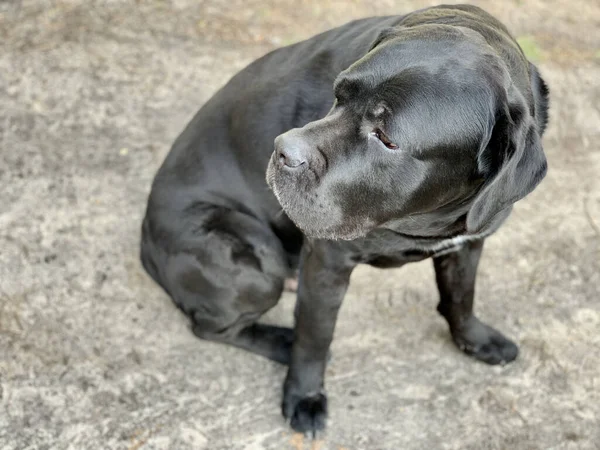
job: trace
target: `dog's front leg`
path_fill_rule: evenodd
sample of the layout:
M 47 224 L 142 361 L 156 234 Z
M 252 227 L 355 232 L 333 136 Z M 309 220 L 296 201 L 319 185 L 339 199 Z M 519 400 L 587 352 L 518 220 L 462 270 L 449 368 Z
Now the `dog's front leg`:
M 498 331 L 482 322 L 473 313 L 473 307 L 476 273 L 483 246 L 483 240 L 465 243 L 460 250 L 434 258 L 434 266 L 436 274 L 436 279 L 440 295 L 438 310 L 447 321 L 454 341 L 459 348 L 467 354 L 489 364 L 498 364 L 507 363 L 515 359 L 518 353 L 518 347 Z
M 295 339 L 292 349 L 291 361 L 284 387 L 282 411 L 295 431 L 314 433 L 324 428 L 327 411 L 327 400 L 324 390 L 324 375 L 338 312 L 348 286 L 350 275 L 354 266 L 348 257 L 337 251 L 337 244 L 329 241 L 308 241 L 302 251 L 296 309 Z

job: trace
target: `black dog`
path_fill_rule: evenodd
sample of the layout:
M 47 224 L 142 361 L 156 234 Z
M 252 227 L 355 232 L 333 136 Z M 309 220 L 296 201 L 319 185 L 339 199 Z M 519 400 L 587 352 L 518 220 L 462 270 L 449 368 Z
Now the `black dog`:
M 196 336 L 237 346 L 289 365 L 283 398 L 283 414 L 299 432 L 323 429 L 327 410 L 323 377 L 336 319 L 353 268 L 359 263 L 388 268 L 432 257 L 441 298 L 438 309 L 448 322 L 454 342 L 466 353 L 491 365 L 511 361 L 518 355 L 517 347 L 500 333 L 479 321 L 472 313 L 476 271 L 485 237 L 494 232 L 510 213 L 512 204 L 532 191 L 546 173 L 546 160 L 539 140 L 547 121 L 548 88 L 504 26 L 479 8 L 464 5 L 430 8 L 407 15 L 359 20 L 266 55 L 239 73 L 199 111 L 176 141 L 154 181 L 144 222 L 141 253 L 144 267 L 191 319 Z M 259 317 L 278 302 L 285 278 L 300 270 L 295 330 L 256 323 Z

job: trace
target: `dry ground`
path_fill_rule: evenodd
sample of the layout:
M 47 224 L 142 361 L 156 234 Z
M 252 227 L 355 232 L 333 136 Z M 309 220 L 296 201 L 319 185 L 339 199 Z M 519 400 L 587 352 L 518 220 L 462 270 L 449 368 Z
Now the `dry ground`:
M 198 107 L 237 70 L 269 50 L 361 16 L 407 12 L 434 2 L 418 1 L 171 0 L 101 1 L 0 0 L 0 449 L 309 449 L 309 442 L 291 434 L 279 414 L 280 388 L 285 368 L 232 348 L 199 341 L 190 334 L 185 320 L 138 264 L 138 231 L 151 179 L 175 137 Z M 451 345 L 444 322 L 434 311 L 437 300 L 430 261 L 412 265 L 398 271 L 356 270 L 340 319 L 327 378 L 331 412 L 328 433 L 313 449 L 600 449 L 600 3 L 591 0 L 565 1 L 520 0 L 477 3 L 502 19 L 536 59 L 552 90 L 552 121 L 544 141 L 551 169 L 538 191 L 519 204 L 502 231 L 488 240 L 478 280 L 478 310 L 481 316 L 520 342 L 521 357 L 512 365 L 492 368 L 466 358 Z M 293 297 L 287 294 L 268 319 L 290 324 Z

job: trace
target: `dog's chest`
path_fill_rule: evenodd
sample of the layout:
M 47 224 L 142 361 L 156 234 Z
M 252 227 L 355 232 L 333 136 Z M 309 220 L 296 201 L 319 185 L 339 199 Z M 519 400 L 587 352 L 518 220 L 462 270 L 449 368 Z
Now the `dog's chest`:
M 459 236 L 451 238 L 437 240 L 433 239 L 422 239 L 418 238 L 414 239 L 404 236 L 397 235 L 392 238 L 389 236 L 371 236 L 366 238 L 360 250 L 360 262 L 381 268 L 388 268 L 399 267 L 407 263 L 419 261 L 425 259 L 442 255 L 460 250 L 465 243 L 481 238 L 477 235 L 469 236 Z

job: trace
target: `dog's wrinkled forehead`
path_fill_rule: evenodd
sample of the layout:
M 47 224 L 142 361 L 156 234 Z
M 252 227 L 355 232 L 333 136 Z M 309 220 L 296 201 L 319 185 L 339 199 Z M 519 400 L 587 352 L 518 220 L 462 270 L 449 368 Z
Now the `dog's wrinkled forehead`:
M 497 77 L 502 70 L 498 66 L 500 60 L 480 34 L 466 28 L 442 25 L 424 25 L 419 27 L 394 29 L 384 33 L 384 38 L 376 43 L 369 53 L 338 75 L 333 88 L 340 93 L 356 93 L 358 87 L 373 88 L 384 81 L 408 69 L 416 70 L 437 77 L 440 82 L 460 82 L 464 84 L 471 82 L 481 82 L 490 75 L 490 69 Z
M 381 65 L 383 57 L 387 63 L 382 67 L 394 71 L 403 66 L 421 65 L 430 70 L 435 70 L 450 64 L 455 64 L 459 62 L 459 66 L 466 70 L 476 70 L 481 68 L 482 58 L 493 55 L 494 51 L 488 44 L 482 35 L 470 29 L 463 27 L 438 24 L 428 24 L 406 29 L 402 27 L 383 33 L 384 37 L 377 41 L 369 53 L 366 61 L 372 57 L 375 64 Z

